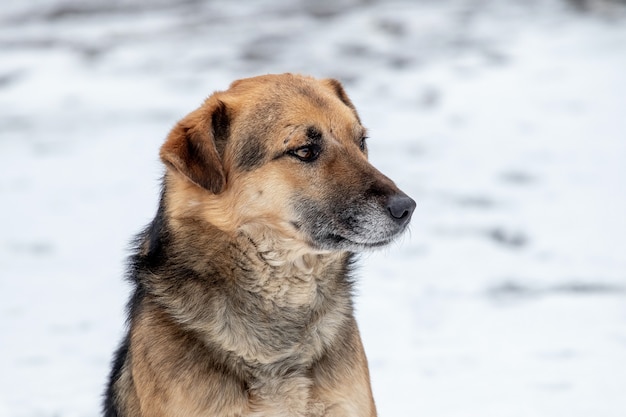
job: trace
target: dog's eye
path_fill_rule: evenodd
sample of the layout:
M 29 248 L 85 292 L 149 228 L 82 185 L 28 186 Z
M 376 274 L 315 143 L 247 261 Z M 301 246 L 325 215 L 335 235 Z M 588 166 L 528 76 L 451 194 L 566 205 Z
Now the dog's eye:
M 366 142 L 366 140 L 369 138 L 365 136 L 361 138 L 359 145 L 361 151 L 365 152 L 367 147 Z
M 315 160 L 319 156 L 320 150 L 319 146 L 313 145 L 308 145 L 295 149 L 289 153 L 294 156 L 300 160 L 304 162 L 311 162 Z

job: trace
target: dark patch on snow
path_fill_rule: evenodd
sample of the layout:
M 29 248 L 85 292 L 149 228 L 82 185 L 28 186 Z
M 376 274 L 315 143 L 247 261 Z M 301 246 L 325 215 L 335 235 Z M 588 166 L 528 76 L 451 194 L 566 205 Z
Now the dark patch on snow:
M 565 0 L 566 3 L 574 10 L 581 13 L 585 13 L 596 14 L 607 17 L 616 17 L 625 12 L 624 6 L 626 6 L 626 0 Z
M 500 66 L 508 64 L 510 61 L 510 57 L 503 52 L 491 49 L 484 49 L 483 52 L 484 57 L 488 64 L 495 66 Z
M 509 171 L 501 174 L 501 179 L 506 182 L 511 184 L 518 185 L 527 185 L 532 183 L 536 181 L 535 177 L 527 172 L 521 171 Z
M 301 5 L 307 13 L 316 18 L 321 19 L 330 19 L 348 10 L 349 10 L 372 3 L 372 0 L 318 0 L 316 1 L 303 1 Z
M 523 232 L 510 230 L 505 229 L 500 227 L 495 228 L 487 231 L 487 236 L 495 242 L 508 248 L 515 249 L 525 247 L 528 243 L 529 239 Z
M 477 195 L 469 195 L 465 196 L 456 197 L 455 201 L 458 205 L 465 208 L 476 209 L 492 209 L 498 205 L 498 203 L 489 197 Z
M 541 287 L 523 284 L 518 281 L 506 281 L 487 290 L 487 294 L 490 298 L 499 299 L 521 299 L 534 298 L 553 295 L 571 295 L 576 296 L 599 295 L 622 295 L 626 293 L 626 287 L 620 285 L 602 282 L 581 280 L 573 280 L 550 286 Z
M 626 292 L 626 287 L 617 285 L 604 283 L 575 281 L 575 282 L 566 283 L 555 286 L 552 289 L 553 292 L 562 293 L 582 295 L 605 294 L 617 294 Z
M 376 22 L 376 27 L 386 34 L 395 37 L 404 37 L 407 35 L 407 31 L 405 23 L 399 20 L 390 18 L 382 18 Z
M 152 12 L 161 10 L 178 9 L 201 4 L 202 0 L 180 0 L 175 3 L 168 0 L 159 0 L 148 2 L 137 0 L 126 0 L 122 1 L 93 1 L 89 2 L 71 1 L 60 1 L 48 8 L 43 7 L 37 12 L 30 11 L 30 13 L 20 16 L 25 20 L 30 20 L 38 18 L 50 21 L 57 21 L 105 15 Z
M 388 62 L 390 67 L 396 69 L 404 69 L 413 66 L 414 60 L 413 58 L 405 55 L 397 55 L 393 56 L 390 56 Z
M 371 48 L 364 44 L 354 43 L 348 43 L 339 45 L 337 45 L 341 56 L 357 57 L 361 58 L 362 57 L 366 57 L 372 55 Z
M 242 54 L 242 59 L 248 61 L 269 63 L 278 59 L 281 53 L 289 43 L 286 36 L 276 35 L 272 35 L 270 36 L 266 36 L 258 37 L 246 46 Z
M 19 80 L 22 76 L 24 72 L 18 71 L 13 71 L 15 72 L 3 73 L 5 74 L 0 74 L 0 88 L 3 88 L 8 86 L 14 83 Z
M 478 236 L 482 238 L 486 237 L 495 243 L 507 249 L 520 249 L 528 245 L 530 240 L 528 236 L 522 232 L 504 228 L 500 226 L 488 229 L 483 229 L 471 227 L 445 227 L 436 229 L 436 234 L 441 236 L 456 237 L 465 237 L 463 236 L 474 237 Z M 473 203 L 475 204 L 479 204 L 483 203 L 487 205 L 491 203 L 487 201 L 481 202 L 478 200 Z
M 438 106 L 441 102 L 442 95 L 440 89 L 433 87 L 427 87 L 421 92 L 419 96 L 418 103 L 421 108 L 425 108 L 432 109 Z
M 9 250 L 17 254 L 24 254 L 38 257 L 51 255 L 54 251 L 54 245 L 48 242 L 32 241 L 34 242 L 14 242 L 9 244 Z
M 527 286 L 512 281 L 508 281 L 488 289 L 487 291 L 487 295 L 492 298 L 500 299 L 505 298 L 524 298 L 538 295 L 537 294 L 537 290 Z

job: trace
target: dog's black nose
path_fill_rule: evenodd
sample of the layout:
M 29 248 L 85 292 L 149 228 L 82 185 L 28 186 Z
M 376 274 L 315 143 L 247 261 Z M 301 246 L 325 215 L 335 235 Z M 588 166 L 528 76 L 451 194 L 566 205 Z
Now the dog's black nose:
M 387 204 L 387 208 L 392 218 L 399 224 L 403 226 L 409 222 L 413 212 L 416 206 L 416 202 L 409 197 L 403 194 L 397 194 L 389 197 Z

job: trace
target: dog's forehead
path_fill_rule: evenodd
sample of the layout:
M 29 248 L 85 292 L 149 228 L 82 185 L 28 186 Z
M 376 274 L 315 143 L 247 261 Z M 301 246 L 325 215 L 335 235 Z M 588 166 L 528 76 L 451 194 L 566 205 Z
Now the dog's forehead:
M 277 129 L 314 126 L 320 129 L 330 131 L 342 136 L 357 136 L 362 134 L 363 129 L 353 109 L 347 106 L 332 88 L 320 81 L 310 77 L 296 76 L 285 74 L 258 77 L 236 81 L 226 93 L 238 98 L 235 102 L 241 116 L 240 121 L 248 125 L 252 123 L 259 127 Z

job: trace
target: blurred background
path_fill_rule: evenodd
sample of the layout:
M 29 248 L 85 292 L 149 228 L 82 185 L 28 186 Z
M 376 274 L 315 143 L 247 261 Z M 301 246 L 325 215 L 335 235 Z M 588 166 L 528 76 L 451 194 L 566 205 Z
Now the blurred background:
M 392 0 L 248 1 L 86 0 L 3 0 L 0 10 L 0 417 L 97 417 L 110 360 L 123 331 L 124 307 L 129 289 L 123 278 L 129 240 L 155 215 L 162 169 L 157 152 L 169 129 L 213 91 L 225 89 L 233 79 L 266 73 L 296 72 L 340 79 L 370 131 L 370 160 L 418 202 L 410 234 L 383 251 L 363 255 L 358 273 L 358 317 L 370 363 L 374 391 L 381 416 L 499 417 L 626 417 L 626 84 L 626 3 L 606 0 Z

